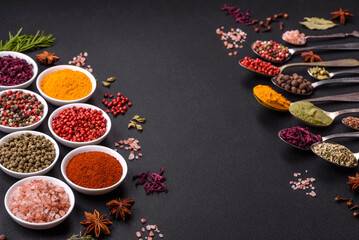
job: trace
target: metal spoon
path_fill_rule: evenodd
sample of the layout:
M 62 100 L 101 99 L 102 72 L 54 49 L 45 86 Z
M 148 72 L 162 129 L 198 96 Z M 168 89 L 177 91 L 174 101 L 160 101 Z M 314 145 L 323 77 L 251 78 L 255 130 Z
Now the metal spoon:
M 285 62 L 291 58 L 295 53 L 300 52 L 312 50 L 359 50 L 359 42 L 357 43 L 346 43 L 342 44 L 322 45 L 308 47 L 294 48 L 289 48 L 288 51 L 288 57 L 281 62 L 279 62 L 271 60 L 270 61 L 274 63 L 281 63 Z M 256 54 L 262 58 L 262 56 L 257 53 L 253 48 L 254 43 L 252 43 L 251 48 Z M 266 59 L 264 59 L 268 61 L 270 60 Z
M 306 99 L 300 101 L 315 102 L 333 101 L 346 102 L 359 102 L 359 92 L 355 92 L 353 93 L 336 95 L 321 97 Z M 254 94 L 255 98 L 259 103 L 265 107 L 269 108 L 269 109 L 277 111 L 286 112 L 287 110 L 273 108 L 273 107 L 267 104 L 262 101 Z
M 295 116 L 291 113 L 292 115 L 293 116 L 299 120 L 307 124 L 308 125 L 319 127 L 325 127 L 331 125 L 337 116 L 350 113 L 357 113 L 359 112 L 359 108 L 350 109 L 346 109 L 333 112 L 324 111 L 324 110 L 317 107 L 319 109 L 325 114 L 332 119 L 332 122 L 328 125 L 325 126 L 321 125 L 315 125 L 302 120 Z
M 340 33 L 324 35 L 309 36 L 305 36 L 305 40 L 310 39 L 314 39 L 331 38 L 342 38 L 350 36 L 357 37 L 359 37 L 359 33 L 358 31 L 354 31 L 350 33 Z M 304 44 L 298 44 L 292 43 L 288 41 L 286 41 L 282 36 L 282 40 L 290 44 L 298 46 L 302 46 L 306 44 L 306 40 Z
M 330 79 L 337 75 L 346 74 L 359 74 L 359 70 L 345 70 L 343 71 L 329 72 L 329 78 L 327 79 Z M 314 76 L 311 72 L 310 69 L 312 68 L 308 68 L 307 71 L 310 76 L 317 80 L 322 80 L 324 79 L 319 79 Z M 325 80 L 327 80 L 326 78 Z
M 359 137 L 359 132 L 351 132 L 349 133 L 339 133 L 326 136 L 322 137 L 322 142 L 324 142 L 330 139 L 336 138 L 355 137 Z M 290 143 L 282 138 L 280 135 L 282 131 L 286 130 L 287 129 L 283 129 L 278 132 L 278 134 L 279 138 L 284 142 L 293 147 L 299 149 L 308 151 L 311 149 L 305 149 Z
M 294 93 L 289 90 L 287 90 L 279 85 L 279 84 L 275 82 L 275 78 L 277 77 L 273 77 L 271 80 L 273 84 L 282 89 L 293 94 L 300 95 L 309 95 L 313 93 L 313 92 L 316 87 L 328 84 L 337 83 L 359 83 L 359 78 L 341 78 L 328 80 L 324 81 L 320 81 L 312 83 L 311 84 L 313 88 L 314 89 L 310 92 L 305 93 L 307 94 L 302 94 Z
M 284 65 L 280 67 L 279 66 L 280 71 L 279 74 L 283 72 L 283 70 L 290 67 L 301 66 L 310 66 L 329 67 L 359 67 L 359 61 L 355 59 L 339 59 L 341 60 L 336 60 L 320 62 L 308 63 L 293 63 Z M 258 72 L 247 67 L 241 64 L 242 58 L 239 62 L 239 65 L 245 69 L 249 71 L 253 72 L 259 75 L 267 77 L 272 77 L 276 75 L 270 75 Z
M 352 168 L 356 168 L 358 165 L 358 163 L 359 153 L 353 153 L 354 156 L 357 160 L 355 165 L 351 166 L 347 166 L 338 164 L 334 162 L 332 162 L 322 157 L 316 153 L 313 149 L 316 145 L 321 143 L 323 142 L 319 142 L 312 144 L 311 147 L 312 152 L 319 157 L 324 160 L 332 164 L 342 167 Z M 336 144 L 338 143 L 332 142 L 330 142 Z

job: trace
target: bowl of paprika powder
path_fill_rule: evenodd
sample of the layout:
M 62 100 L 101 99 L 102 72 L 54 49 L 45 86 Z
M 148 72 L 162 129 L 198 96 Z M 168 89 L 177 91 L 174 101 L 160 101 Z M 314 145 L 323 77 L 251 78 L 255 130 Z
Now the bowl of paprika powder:
M 89 145 L 74 149 L 65 156 L 61 165 L 61 171 L 64 178 L 69 185 L 75 190 L 81 193 L 89 195 L 101 195 L 112 191 L 120 185 L 126 177 L 128 169 L 125 159 L 117 152 L 107 147 L 96 145 Z

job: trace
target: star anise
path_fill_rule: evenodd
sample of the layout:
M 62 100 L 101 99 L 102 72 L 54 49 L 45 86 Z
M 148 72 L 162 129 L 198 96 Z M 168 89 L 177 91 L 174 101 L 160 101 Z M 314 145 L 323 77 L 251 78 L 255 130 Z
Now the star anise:
M 112 222 L 107 219 L 106 218 L 107 214 L 103 215 L 100 216 L 99 212 L 95 209 L 93 214 L 86 212 L 84 213 L 87 220 L 80 222 L 83 226 L 87 227 L 86 232 L 83 234 L 86 235 L 94 230 L 95 237 L 99 237 L 102 231 L 105 234 L 110 234 L 110 232 L 107 226 L 111 226 L 112 224 Z
M 355 173 L 357 174 L 354 176 L 348 176 L 349 181 L 347 183 L 352 189 L 353 190 L 358 190 L 359 188 L 359 173 Z
M 301 53 L 301 56 L 304 60 L 304 62 L 309 62 L 307 61 L 314 62 L 321 62 L 322 60 L 319 55 L 314 54 L 313 51 L 307 51 L 309 52 L 305 52 Z
M 53 64 L 59 60 L 60 58 L 56 56 L 55 55 L 55 54 L 50 52 L 50 53 L 46 51 L 43 52 L 43 53 L 36 55 L 36 58 L 38 62 L 42 64 L 49 65 Z
M 115 199 L 110 201 L 105 205 L 110 208 L 110 215 L 112 215 L 116 214 L 116 218 L 118 218 L 119 213 L 124 222 L 125 220 L 125 214 L 131 214 L 130 210 L 133 205 L 134 205 L 135 201 L 131 199 L 121 198 L 117 199 L 119 200 Z
M 330 18 L 333 19 L 335 19 L 339 17 L 340 18 L 340 22 L 341 24 L 345 24 L 345 19 L 346 21 L 345 17 L 348 16 L 354 16 L 354 14 L 351 14 L 349 11 L 349 9 L 343 10 L 342 9 L 341 7 L 339 11 L 336 11 L 330 13 L 334 16 Z

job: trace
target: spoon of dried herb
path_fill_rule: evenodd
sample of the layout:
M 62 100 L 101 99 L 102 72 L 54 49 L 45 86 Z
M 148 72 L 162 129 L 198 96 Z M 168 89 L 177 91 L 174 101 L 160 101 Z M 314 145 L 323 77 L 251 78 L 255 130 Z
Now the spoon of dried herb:
M 358 161 L 359 153 L 355 153 L 351 152 L 348 148 L 342 145 L 332 142 L 317 142 L 311 146 L 311 150 L 319 157 L 329 162 L 338 166 L 350 168 L 353 168 L 358 166 Z

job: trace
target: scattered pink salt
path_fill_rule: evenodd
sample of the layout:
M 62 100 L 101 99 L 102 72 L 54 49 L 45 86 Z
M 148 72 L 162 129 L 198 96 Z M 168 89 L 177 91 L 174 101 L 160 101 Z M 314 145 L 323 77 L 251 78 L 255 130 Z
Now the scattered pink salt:
M 53 221 L 61 218 L 66 214 L 70 206 L 69 196 L 62 186 L 57 185 L 45 180 L 35 179 L 24 183 L 16 188 L 11 194 L 9 200 L 9 209 L 15 216 L 25 221 L 35 223 L 44 223 Z

